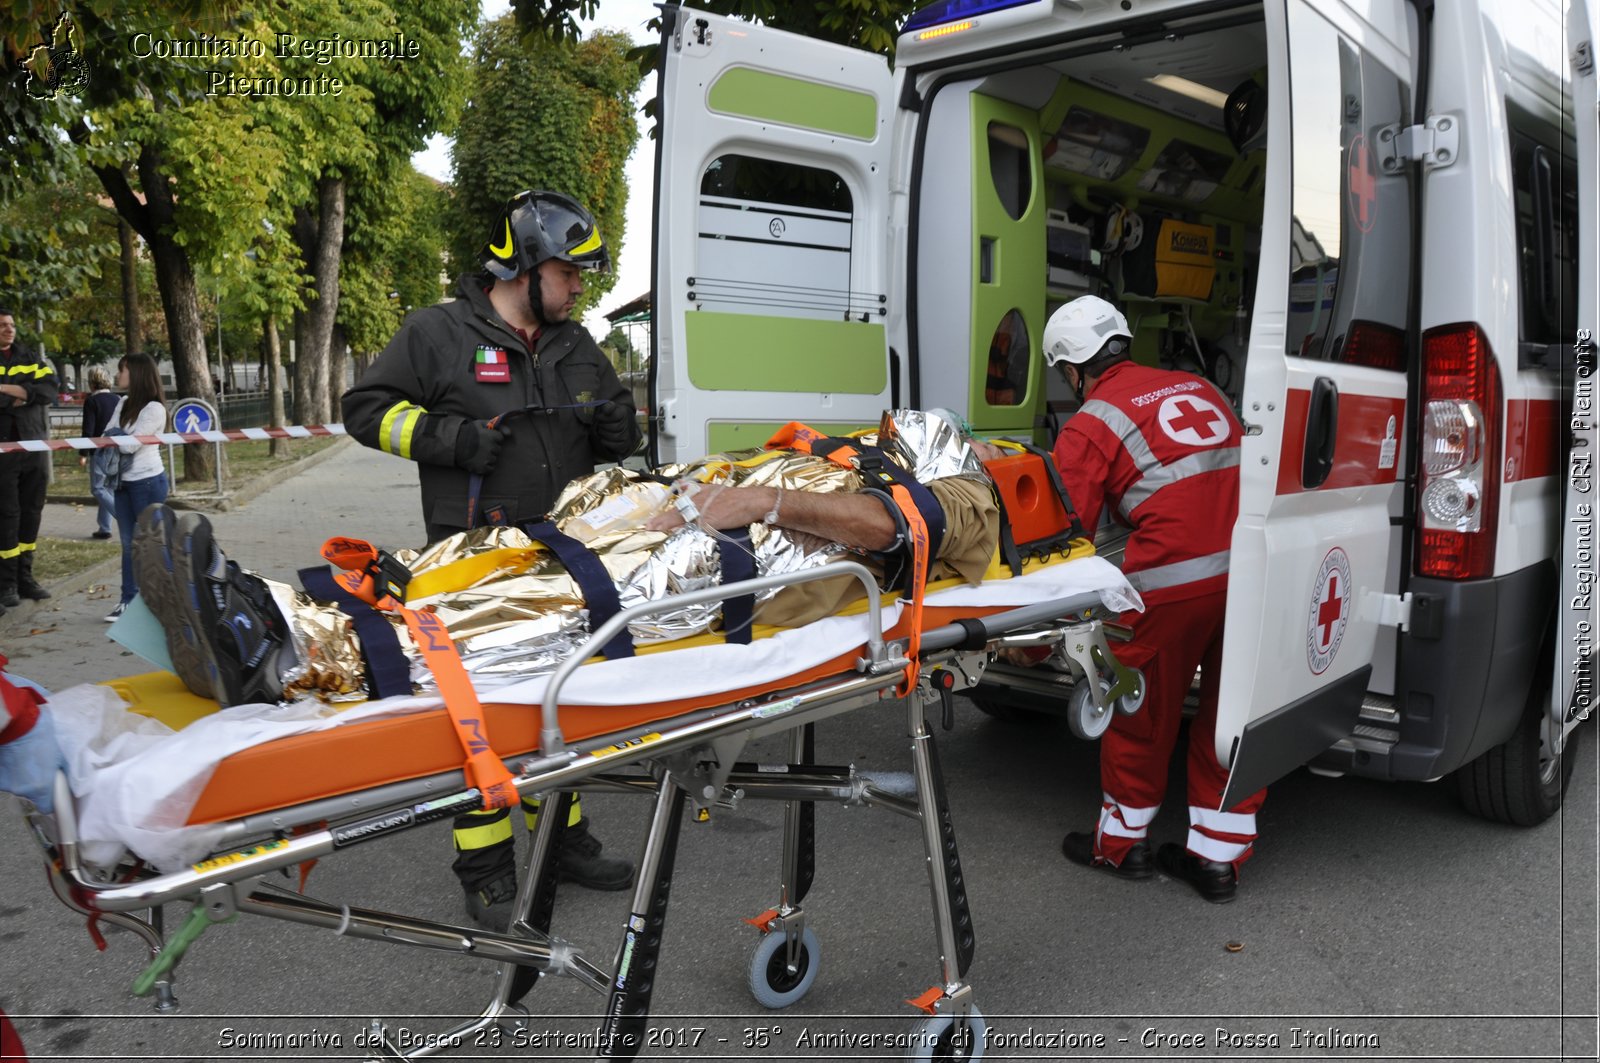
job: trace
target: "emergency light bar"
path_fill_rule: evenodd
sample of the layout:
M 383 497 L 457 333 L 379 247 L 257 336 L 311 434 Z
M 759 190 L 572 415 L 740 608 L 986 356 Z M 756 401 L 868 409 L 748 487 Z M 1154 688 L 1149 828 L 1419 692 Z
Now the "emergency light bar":
M 1041 0 L 939 0 L 912 14 L 901 31 L 902 34 L 933 27 L 960 20 L 970 21 L 980 15 L 1039 2 Z M 918 39 L 931 39 L 942 34 L 926 34 Z M 949 28 L 945 32 L 956 32 L 969 27 Z

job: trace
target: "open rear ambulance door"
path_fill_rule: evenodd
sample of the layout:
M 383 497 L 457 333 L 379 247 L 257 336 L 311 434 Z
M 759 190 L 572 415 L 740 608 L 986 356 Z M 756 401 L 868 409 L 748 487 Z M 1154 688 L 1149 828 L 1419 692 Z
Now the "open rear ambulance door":
M 1595 701 L 1595 644 L 1597 635 L 1596 526 L 1600 518 L 1600 494 L 1597 490 L 1597 422 L 1600 418 L 1600 374 L 1596 374 L 1595 331 L 1600 321 L 1600 134 L 1600 77 L 1596 65 L 1600 36 L 1600 7 L 1592 0 L 1569 0 L 1567 29 L 1568 57 L 1571 66 L 1578 181 L 1578 345 L 1574 352 L 1573 403 L 1569 468 L 1563 491 L 1565 501 L 1558 638 L 1550 711 L 1552 722 L 1568 730 L 1590 714 Z
M 1380 653 L 1386 595 L 1400 579 L 1390 560 L 1399 554 L 1402 444 L 1406 422 L 1409 304 L 1414 257 L 1410 164 L 1385 163 L 1385 149 L 1411 120 L 1412 88 L 1404 4 L 1374 2 L 1362 22 L 1335 0 L 1289 0 L 1265 6 L 1269 50 L 1267 167 L 1261 257 L 1242 398 L 1241 507 L 1232 542 L 1216 751 L 1230 773 L 1224 809 L 1326 750 L 1353 730 Z
M 874 424 L 899 395 L 892 378 L 887 337 L 889 302 L 888 170 L 893 106 L 891 71 L 882 56 L 691 9 L 664 7 L 656 209 L 650 457 L 657 464 L 765 442 L 775 428 L 795 419 L 841 431 Z

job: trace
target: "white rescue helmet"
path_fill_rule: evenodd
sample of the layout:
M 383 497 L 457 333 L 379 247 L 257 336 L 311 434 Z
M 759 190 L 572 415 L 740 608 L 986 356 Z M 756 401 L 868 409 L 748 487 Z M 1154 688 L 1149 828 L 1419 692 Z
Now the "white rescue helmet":
M 1132 336 L 1125 317 L 1112 304 L 1096 296 L 1084 295 L 1057 309 L 1048 321 L 1043 334 L 1043 352 L 1048 365 L 1055 366 L 1063 362 L 1079 366 L 1094 358 L 1111 338 L 1120 337 L 1131 343 Z

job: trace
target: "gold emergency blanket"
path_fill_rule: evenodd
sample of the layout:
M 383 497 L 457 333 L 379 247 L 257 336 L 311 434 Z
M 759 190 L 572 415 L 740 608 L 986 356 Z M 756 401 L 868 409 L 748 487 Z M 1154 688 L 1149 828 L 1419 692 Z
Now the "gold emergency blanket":
M 479 686 L 513 682 L 555 667 L 590 635 L 589 618 L 580 586 L 556 556 L 516 528 L 486 527 L 452 535 L 419 551 L 403 550 L 394 553 L 414 573 L 408 607 L 434 610 L 444 620 L 465 666 Z M 690 481 L 722 488 L 757 485 L 817 493 L 858 491 L 864 483 L 856 471 L 799 451 L 755 449 L 714 455 L 650 474 L 612 467 L 568 483 L 549 518 L 560 530 L 593 550 L 616 586 L 622 608 L 721 583 L 719 541 L 726 535 L 691 523 L 667 533 L 645 530 L 646 521 L 672 504 L 672 484 Z M 342 610 L 268 581 L 290 624 L 300 661 L 285 678 L 285 698 L 316 696 L 332 702 L 365 698 L 360 642 Z M 877 445 L 922 482 L 956 476 L 988 483 L 981 463 L 954 424 L 942 416 L 915 411 L 892 411 L 862 442 Z M 750 526 L 749 540 L 757 575 L 789 574 L 859 554 L 841 544 L 758 522 Z M 721 603 L 713 602 L 661 611 L 629 625 L 636 645 L 680 639 L 713 630 L 720 618 Z M 412 684 L 423 690 L 433 687 L 432 675 L 398 616 L 392 623 L 411 665 Z M 758 606 L 780 592 L 771 589 L 756 596 Z

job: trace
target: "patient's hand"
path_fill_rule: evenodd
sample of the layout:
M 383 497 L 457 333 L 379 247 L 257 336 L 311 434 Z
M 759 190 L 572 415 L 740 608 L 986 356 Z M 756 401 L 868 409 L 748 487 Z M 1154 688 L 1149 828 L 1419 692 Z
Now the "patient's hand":
M 776 496 L 775 489 L 759 486 L 737 487 L 713 484 L 694 484 L 689 487 L 687 496 L 699 513 L 698 521 L 704 527 L 718 529 L 736 528 L 761 521 L 770 511 Z M 683 513 L 674 505 L 670 505 L 647 522 L 646 529 L 656 531 L 672 531 L 686 523 Z

